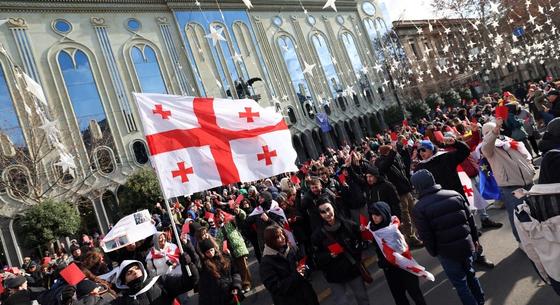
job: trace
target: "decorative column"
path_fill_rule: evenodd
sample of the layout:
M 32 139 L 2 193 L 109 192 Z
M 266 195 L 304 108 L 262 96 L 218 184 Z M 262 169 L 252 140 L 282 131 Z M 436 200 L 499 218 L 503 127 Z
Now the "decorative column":
M 114 54 L 108 36 L 104 18 L 91 17 L 90 21 L 95 30 L 98 40 L 100 44 L 104 59 L 110 75 L 111 82 L 114 87 L 119 106 L 123 116 L 128 132 L 132 132 L 138 130 L 131 110 L 130 103 L 124 84 L 119 72 Z

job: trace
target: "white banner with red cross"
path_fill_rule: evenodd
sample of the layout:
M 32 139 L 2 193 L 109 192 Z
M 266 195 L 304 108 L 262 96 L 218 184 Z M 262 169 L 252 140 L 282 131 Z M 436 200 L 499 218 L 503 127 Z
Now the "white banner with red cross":
M 272 108 L 264 108 L 252 100 L 236 100 L 134 93 L 136 100 L 144 131 L 151 156 L 150 158 L 161 182 L 165 198 L 171 198 L 194 193 L 223 185 L 240 182 L 249 182 L 288 172 L 297 171 L 295 164 L 297 154 L 292 145 L 290 132 L 284 121 L 283 116 Z
M 469 207 L 472 211 L 477 209 L 475 206 L 474 202 L 474 198 L 475 192 L 473 186 L 472 181 L 469 176 L 468 176 L 460 164 L 457 167 L 457 172 L 461 182 L 465 195 L 467 198 Z

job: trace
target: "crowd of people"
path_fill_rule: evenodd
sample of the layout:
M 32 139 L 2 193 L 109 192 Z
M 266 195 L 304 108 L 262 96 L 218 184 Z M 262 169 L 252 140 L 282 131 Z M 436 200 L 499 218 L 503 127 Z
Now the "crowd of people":
M 520 241 L 514 222 L 514 210 L 523 202 L 511 193 L 520 188 L 528 189 L 534 184 L 535 168 L 532 158 L 543 155 L 540 183 L 560 183 L 560 175 L 554 169 L 560 168 L 560 93 L 553 82 L 531 83 L 512 94 L 508 92 L 463 102 L 457 107 L 436 106 L 430 115 L 418 122 L 407 122 L 352 144 L 327 149 L 319 158 L 302 163 L 299 171 L 252 183 L 229 185 L 178 199 L 171 205 L 171 216 L 161 203 L 153 203 L 152 220 L 159 233 L 105 254 L 101 248 L 103 236 L 83 236 L 55 253 L 45 253 L 42 259 L 25 258 L 21 268 L 5 267 L 2 276 L 2 304 L 155 304 L 189 304 L 189 290 L 198 293 L 199 305 L 240 304 L 255 285 L 248 261 L 253 255 L 257 259 L 260 278 L 276 305 L 319 304 L 318 296 L 310 281 L 312 272 L 322 273 L 337 304 L 371 304 L 366 285 L 372 281 L 370 272 L 363 262 L 372 247 L 396 305 L 409 305 L 409 297 L 418 305 L 427 304 L 419 285 L 422 278 L 434 280 L 432 275 L 414 261 L 410 250 L 424 247 L 430 255 L 437 257 L 463 305 L 485 304 L 484 293 L 474 268 L 493 268 L 494 264 L 485 257 L 474 215 L 480 216 L 480 227 L 487 229 L 502 227 L 485 213 L 490 198 L 503 203 L 511 225 L 513 238 Z M 75 285 L 69 285 L 60 272 L 75 263 L 87 277 Z M 498 192 L 493 197 L 479 187 L 479 172 L 487 173 L 490 167 Z M 469 189 L 459 175 L 463 171 L 470 178 L 473 188 Z M 180 240 L 174 240 L 173 227 L 180 233 Z M 551 280 L 559 296 L 558 282 Z M 504 117 L 502 107 L 509 109 Z

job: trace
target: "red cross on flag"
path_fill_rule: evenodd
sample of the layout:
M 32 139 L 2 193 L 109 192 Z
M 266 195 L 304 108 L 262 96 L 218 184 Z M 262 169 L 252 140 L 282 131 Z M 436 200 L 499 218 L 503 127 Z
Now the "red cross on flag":
M 239 182 L 249 182 L 288 172 L 298 171 L 295 165 L 297 155 L 291 143 L 291 135 L 282 115 L 275 112 L 274 108 L 263 108 L 254 101 L 188 97 L 157 94 L 138 94 L 134 93 L 151 157 L 152 164 L 155 168 L 162 185 L 164 196 L 168 198 L 191 194 L 219 186 Z
M 462 165 L 458 165 L 457 168 L 458 175 L 460 179 L 462 186 L 463 186 L 463 190 L 468 200 L 469 207 L 472 211 L 477 209 L 474 204 L 474 191 L 472 182 L 470 178 L 461 166 Z

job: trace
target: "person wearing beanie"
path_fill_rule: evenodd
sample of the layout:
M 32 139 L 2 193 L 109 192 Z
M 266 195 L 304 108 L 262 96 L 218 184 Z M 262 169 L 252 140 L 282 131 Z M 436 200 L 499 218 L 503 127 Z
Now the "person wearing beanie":
M 201 258 L 202 262 L 202 268 L 200 272 L 200 280 L 198 285 L 199 289 L 199 305 L 228 305 L 233 303 L 235 294 L 240 302 L 244 297 L 242 291 L 242 283 L 240 275 L 232 264 L 230 256 L 217 249 L 213 241 L 206 239 L 199 243 L 200 251 L 204 254 Z
M 295 249 L 289 246 L 288 242 L 288 238 L 282 227 L 276 226 L 271 226 L 266 228 L 265 233 L 265 247 L 262 260 L 259 266 L 259 271 L 262 282 L 271 295 L 275 305 L 319 305 L 318 298 L 311 283 L 306 278 L 308 271 L 307 265 L 298 263 L 302 258 Z
M 511 193 L 520 188 L 530 189 L 533 184 L 533 178 L 536 172 L 531 162 L 531 157 L 523 143 L 513 141 L 509 138 L 500 135 L 500 130 L 503 123 L 503 119 L 497 119 L 496 122 L 489 122 L 483 125 L 483 140 L 480 146 L 480 152 L 487 160 L 492 170 L 495 179 L 500 189 L 501 199 L 504 203 L 506 208 L 514 237 L 519 243 L 519 238 L 513 220 L 513 214 L 516 207 L 524 202 L 516 197 Z
M 410 215 L 414 203 L 414 199 L 411 193 L 412 189 L 405 166 L 400 156 L 400 154 L 389 145 L 385 145 L 379 148 L 380 155 L 375 162 L 375 166 L 379 167 L 380 174 L 387 177 L 387 178 L 395 187 L 399 196 L 401 215 L 401 224 L 400 228 L 407 241 L 408 244 L 414 247 L 421 247 L 422 243 L 417 239 Z
M 382 251 L 378 243 L 374 241 L 375 249 L 378 260 L 378 267 L 383 270 L 387 282 L 396 305 L 410 305 L 406 295 L 407 293 L 414 301 L 416 305 L 425 305 L 426 303 L 419 285 L 419 278 L 411 273 L 400 268 L 396 265 L 388 261 Z M 368 204 L 368 209 L 370 226 L 369 229 L 372 232 L 385 228 L 391 224 L 392 219 L 390 206 L 387 203 L 381 201 Z M 404 237 L 399 232 L 400 238 Z M 394 231 L 398 233 L 399 230 Z
M 556 118 L 551 120 L 546 127 L 546 130 L 541 140 L 538 145 L 539 150 L 544 154 L 548 151 L 554 149 L 560 149 L 560 118 Z
M 484 293 L 474 271 L 473 263 L 476 252 L 479 247 L 478 235 L 473 216 L 464 197 L 456 191 L 442 189 L 441 185 L 436 184 L 434 177 L 430 171 L 423 169 L 413 174 L 411 178 L 412 185 L 419 195 L 419 199 L 414 208 L 412 215 L 420 238 L 424 243 L 426 249 L 431 256 L 437 257 L 449 279 L 455 288 L 463 305 L 484 305 Z
M 560 97 L 560 91 L 559 91 L 555 89 L 550 91 L 547 95 L 547 99 L 549 103 L 550 106 L 547 110 L 545 107 L 545 112 L 549 114 L 552 118 L 555 118 L 560 117 L 560 100 L 559 95 Z M 546 119 L 545 117 L 545 123 L 548 123 Z
M 198 270 L 191 260 L 189 255 L 184 253 L 179 257 L 181 271 L 181 275 L 175 274 L 168 274 L 153 277 L 149 275 L 140 261 L 134 260 L 126 260 L 122 261 L 116 274 L 116 287 L 121 290 L 121 295 L 112 302 L 113 305 L 165 305 L 172 304 L 174 299 L 180 295 L 187 292 L 193 288 L 198 281 Z
M 42 288 L 33 287 L 28 289 L 28 283 L 26 277 L 22 275 L 17 275 L 8 278 L 4 280 L 3 284 L 4 288 L 8 290 L 8 296 L 2 304 L 13 305 L 31 305 L 37 302 L 35 300 L 40 298 L 46 291 Z

